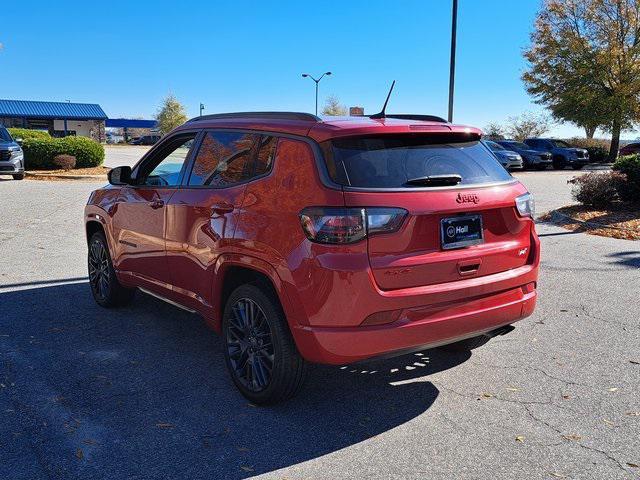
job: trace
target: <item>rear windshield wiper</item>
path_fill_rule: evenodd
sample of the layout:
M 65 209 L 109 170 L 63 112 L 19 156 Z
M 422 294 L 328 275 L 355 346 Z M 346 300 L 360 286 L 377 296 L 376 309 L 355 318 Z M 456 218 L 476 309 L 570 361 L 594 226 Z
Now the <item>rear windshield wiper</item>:
M 443 174 L 439 175 L 434 175 L 419 177 L 407 180 L 406 184 L 410 185 L 431 186 L 451 186 L 459 184 L 462 180 L 461 176 L 457 174 Z

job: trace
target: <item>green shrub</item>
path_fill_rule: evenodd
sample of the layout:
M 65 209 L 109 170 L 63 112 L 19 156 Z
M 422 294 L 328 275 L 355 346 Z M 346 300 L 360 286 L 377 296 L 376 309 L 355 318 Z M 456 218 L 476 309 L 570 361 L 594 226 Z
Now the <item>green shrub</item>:
M 46 139 L 50 139 L 51 137 L 48 132 L 44 131 L 27 129 L 23 128 L 7 128 L 9 132 L 14 139 L 19 138 L 25 140 L 31 138 Z
M 60 142 L 63 151 L 59 152 L 60 153 L 71 155 L 76 158 L 76 168 L 86 168 L 99 166 L 103 163 L 105 154 L 104 147 L 100 144 L 86 137 L 76 137 L 70 136 L 57 140 Z
M 589 154 L 589 158 L 591 162 L 602 163 L 607 161 L 610 147 L 610 142 L 602 139 L 595 139 L 581 138 L 577 137 L 566 140 L 572 146 L 586 149 Z
M 573 184 L 572 195 L 577 201 L 585 205 L 592 206 L 596 208 L 605 208 L 611 205 L 617 199 L 619 186 L 626 181 L 626 176 L 618 172 L 609 172 L 607 173 L 591 173 L 572 178 L 568 183 Z
M 104 149 L 102 145 L 86 137 L 66 137 L 62 138 L 41 139 L 33 138 L 26 139 L 23 143 L 23 149 L 25 157 L 25 165 L 27 169 L 53 169 L 58 168 L 53 161 L 57 155 L 70 155 L 76 158 L 76 168 L 85 168 L 98 166 L 102 164 L 104 160 Z
M 634 202 L 640 202 L 640 156 L 638 153 L 633 155 L 623 156 L 618 158 L 614 164 L 613 169 L 625 175 L 627 179 L 619 188 L 619 193 L 622 200 Z

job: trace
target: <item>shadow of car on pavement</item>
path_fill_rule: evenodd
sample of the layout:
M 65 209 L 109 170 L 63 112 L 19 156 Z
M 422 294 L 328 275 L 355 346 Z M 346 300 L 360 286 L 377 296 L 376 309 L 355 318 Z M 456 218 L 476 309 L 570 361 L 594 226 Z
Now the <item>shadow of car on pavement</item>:
M 305 387 L 294 400 L 272 407 L 254 407 L 236 391 L 225 370 L 220 339 L 198 318 L 141 293 L 126 309 L 106 310 L 95 305 L 86 282 L 0 292 L 0 335 L 1 383 L 7 387 L 0 390 L 0 478 L 38 478 L 46 475 L 67 478 L 242 478 L 279 469 L 335 452 L 389 431 L 425 413 L 439 395 L 436 387 L 423 377 L 458 365 L 470 357 L 469 353 L 454 355 L 435 350 L 340 367 L 312 365 Z

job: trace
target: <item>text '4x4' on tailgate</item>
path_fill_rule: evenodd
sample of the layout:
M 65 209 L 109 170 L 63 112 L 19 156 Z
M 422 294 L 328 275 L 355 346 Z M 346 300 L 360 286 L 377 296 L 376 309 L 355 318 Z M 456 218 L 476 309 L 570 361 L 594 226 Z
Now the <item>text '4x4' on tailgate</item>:
M 386 193 L 345 192 L 346 206 L 383 206 L 404 208 L 408 213 L 401 228 L 393 233 L 370 236 L 367 241 L 370 263 L 376 284 L 382 291 L 438 284 L 507 271 L 525 265 L 529 261 L 532 238 L 531 223 L 520 217 L 516 209 L 514 199 L 527 191 L 519 182 L 506 185 L 474 189 L 449 189 L 438 191 L 414 191 Z M 442 220 L 473 217 L 481 217 L 482 243 L 451 249 L 443 248 Z

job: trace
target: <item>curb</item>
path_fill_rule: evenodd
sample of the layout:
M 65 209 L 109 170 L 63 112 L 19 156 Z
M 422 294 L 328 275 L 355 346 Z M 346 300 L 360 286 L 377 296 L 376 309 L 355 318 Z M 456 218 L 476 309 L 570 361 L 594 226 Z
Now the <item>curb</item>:
M 31 177 L 33 178 L 48 179 L 57 179 L 80 180 L 102 180 L 106 181 L 107 179 L 106 175 L 76 175 L 54 174 L 37 173 L 29 172 L 25 172 L 25 178 Z
M 596 222 L 580 220 L 574 218 L 568 215 L 561 213 L 556 210 L 550 212 L 550 218 L 551 222 L 556 223 L 565 223 L 580 224 L 591 228 L 608 229 L 637 233 L 637 230 L 603 224 Z

